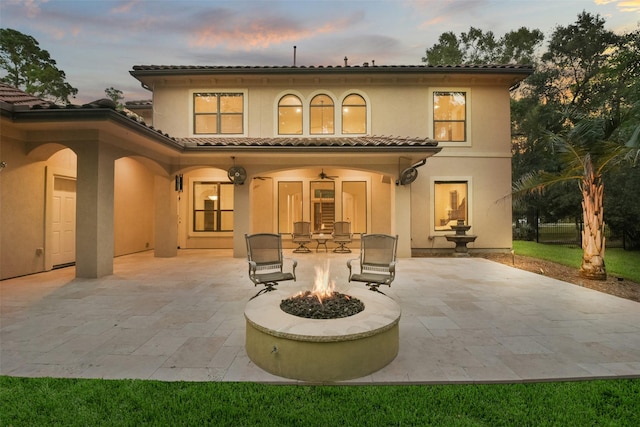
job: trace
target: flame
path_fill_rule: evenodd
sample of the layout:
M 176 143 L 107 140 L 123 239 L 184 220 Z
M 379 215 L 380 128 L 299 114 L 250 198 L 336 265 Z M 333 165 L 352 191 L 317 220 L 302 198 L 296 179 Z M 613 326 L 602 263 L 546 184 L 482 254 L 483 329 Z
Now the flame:
M 324 268 L 320 266 L 315 267 L 316 274 L 313 288 L 311 292 L 312 295 L 318 298 L 321 303 L 324 298 L 328 298 L 334 295 L 335 287 L 335 282 L 329 278 L 329 265 L 330 263 L 328 259 Z

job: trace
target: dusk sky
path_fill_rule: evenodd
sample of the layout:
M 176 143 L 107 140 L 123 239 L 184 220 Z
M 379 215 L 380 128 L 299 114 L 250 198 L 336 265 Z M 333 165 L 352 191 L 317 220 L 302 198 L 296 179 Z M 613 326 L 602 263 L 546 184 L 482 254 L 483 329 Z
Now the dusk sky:
M 617 32 L 628 32 L 638 28 L 640 21 L 640 0 L 305 0 L 217 1 L 207 0 L 0 0 L 0 25 L 33 36 L 65 72 L 69 83 L 80 90 L 73 103 L 80 104 L 105 97 L 104 88 L 113 87 L 124 91 L 125 101 L 151 99 L 151 94 L 128 74 L 134 65 L 222 65 L 287 66 L 293 64 L 293 45 L 297 46 L 297 65 L 342 65 L 346 55 L 351 66 L 375 60 L 376 65 L 419 65 L 426 49 L 437 43 L 439 35 L 450 30 L 457 34 L 468 31 L 471 26 L 494 33 L 497 37 L 521 27 L 541 29 L 547 38 L 555 27 L 573 24 L 582 10 L 605 17 L 608 28 Z

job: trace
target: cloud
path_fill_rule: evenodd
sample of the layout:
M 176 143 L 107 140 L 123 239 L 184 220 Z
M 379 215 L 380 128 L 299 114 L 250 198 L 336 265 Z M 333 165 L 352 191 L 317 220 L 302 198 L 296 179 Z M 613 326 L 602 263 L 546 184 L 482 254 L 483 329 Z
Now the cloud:
M 265 16 L 262 10 L 256 10 L 252 16 L 244 11 L 236 11 L 228 9 L 217 9 L 199 17 L 202 24 L 196 26 L 196 31 L 190 37 L 189 43 L 191 47 L 214 47 L 223 46 L 229 49 L 241 49 L 248 51 L 264 48 L 286 42 L 306 39 L 320 35 L 338 33 L 348 29 L 356 22 L 360 21 L 364 15 L 360 12 L 355 12 L 350 15 L 336 19 L 326 18 L 325 22 L 311 24 L 305 23 L 303 19 L 271 14 Z
M 615 4 L 618 10 L 622 12 L 640 12 L 640 0 L 594 0 L 595 5 L 602 5 Z
M 419 16 L 424 16 L 425 18 L 419 26 L 419 29 L 423 29 L 428 28 L 437 24 L 442 24 L 448 22 L 452 24 L 459 24 L 465 21 L 460 19 L 460 16 L 473 17 L 479 14 L 479 11 L 488 8 L 489 4 L 488 0 L 449 0 L 445 1 L 439 0 L 415 0 L 405 2 L 404 5 L 412 9 L 413 13 Z
M 140 3 L 140 0 L 129 0 L 125 1 L 119 1 L 115 7 L 111 8 L 110 12 L 116 14 L 121 14 L 130 12 L 133 7 L 137 4 Z
M 40 14 L 41 10 L 40 5 L 49 1 L 50 0 L 23 0 L 25 1 L 17 0 L 10 0 L 7 4 L 18 5 L 23 5 L 26 12 L 26 15 L 30 18 L 35 18 Z

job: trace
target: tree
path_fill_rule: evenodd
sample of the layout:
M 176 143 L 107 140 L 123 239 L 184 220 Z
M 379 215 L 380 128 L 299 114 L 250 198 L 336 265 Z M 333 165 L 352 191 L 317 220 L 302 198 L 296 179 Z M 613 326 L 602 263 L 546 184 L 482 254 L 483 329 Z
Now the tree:
M 640 250 L 640 223 L 637 218 L 640 218 L 640 197 L 629 197 L 630 194 L 637 194 L 640 187 L 640 167 L 631 167 L 608 173 L 602 178 L 607 184 L 607 189 L 604 200 L 605 212 L 607 211 L 606 222 L 611 231 L 614 236 L 624 239 L 624 248 L 631 250 Z
M 32 37 L 15 30 L 2 28 L 0 32 L 0 69 L 7 73 L 0 80 L 5 83 L 20 89 L 35 96 L 55 102 L 69 103 L 69 97 L 73 97 L 77 94 L 78 90 L 67 83 L 64 71 L 58 69 L 55 62 L 47 51 L 40 48 L 38 42 Z
M 545 38 L 540 30 L 530 30 L 524 27 L 516 31 L 512 31 L 497 39 L 492 31 L 485 32 L 471 26 L 469 32 L 461 33 L 459 37 L 452 32 L 443 33 L 440 37 L 438 43 L 426 50 L 426 56 L 422 58 L 422 61 L 431 65 L 487 64 L 495 63 L 499 64 L 516 63 L 535 63 L 535 51 Z
M 121 90 L 111 87 L 105 89 L 105 93 L 107 97 L 113 101 L 116 105 L 118 110 L 122 110 L 124 107 L 121 101 L 124 100 L 123 92 Z
M 606 280 L 604 218 L 604 185 L 603 176 L 606 171 L 620 165 L 624 159 L 637 159 L 640 152 L 640 123 L 631 137 L 625 144 L 607 138 L 608 120 L 600 116 L 598 118 L 586 118 L 558 134 L 549 133 L 548 139 L 554 152 L 562 157 L 563 170 L 559 173 L 537 172 L 526 175 L 514 184 L 514 195 L 518 196 L 535 190 L 539 191 L 559 183 L 569 181 L 577 181 L 582 195 L 582 209 L 583 221 L 582 242 L 583 256 L 579 274 L 589 279 Z

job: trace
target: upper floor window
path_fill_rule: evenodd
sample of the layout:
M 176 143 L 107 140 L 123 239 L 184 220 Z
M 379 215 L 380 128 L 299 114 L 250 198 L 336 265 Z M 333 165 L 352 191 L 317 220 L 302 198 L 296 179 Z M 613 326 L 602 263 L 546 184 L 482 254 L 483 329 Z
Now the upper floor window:
M 367 110 L 366 102 L 362 96 L 355 94 L 346 96 L 342 104 L 342 134 L 366 134 L 367 128 Z
M 438 91 L 433 93 L 433 129 L 434 139 L 438 141 L 444 141 L 461 142 L 467 140 L 466 133 L 467 111 L 466 113 L 467 96 L 466 92 L 450 91 Z
M 302 102 L 296 95 L 285 95 L 280 100 L 278 104 L 278 134 L 283 135 L 301 135 L 303 130 L 303 125 Z
M 241 93 L 194 93 L 194 134 L 243 134 L 244 110 L 244 95 Z
M 320 94 L 322 95 L 317 95 L 311 100 L 310 107 L 310 134 L 334 134 L 334 104 L 332 99 L 328 95 Z

